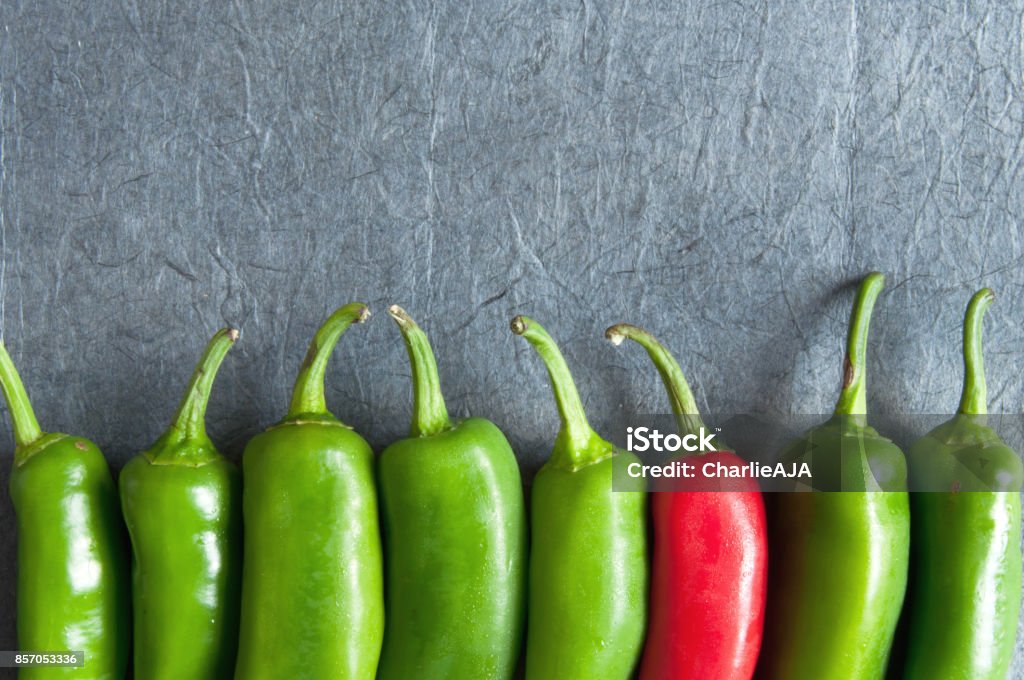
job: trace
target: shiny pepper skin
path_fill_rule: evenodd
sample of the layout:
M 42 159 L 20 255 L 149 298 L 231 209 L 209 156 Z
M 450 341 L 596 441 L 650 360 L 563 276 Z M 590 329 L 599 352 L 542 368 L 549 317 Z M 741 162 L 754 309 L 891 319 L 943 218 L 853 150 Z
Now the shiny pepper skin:
M 273 680 L 297 678 L 352 680 L 372 680 L 377 670 L 384 625 L 382 555 L 372 449 L 362 437 L 328 411 L 324 394 L 324 377 L 328 359 L 341 336 L 350 325 L 368 319 L 369 311 L 362 303 L 351 303 L 336 310 L 318 330 L 301 365 L 286 418 L 252 439 L 243 452 L 244 559 L 239 647 L 235 676 L 239 680 Z
M 399 327 L 412 365 L 414 405 L 410 435 L 390 445 L 382 452 L 378 466 L 383 510 L 387 583 L 387 624 L 378 680 L 505 680 L 513 677 L 522 642 L 526 587 L 526 518 L 522 487 L 517 460 L 505 436 L 493 423 L 481 418 L 450 420 L 440 386 L 435 358 L 427 336 L 405 311 L 394 305 L 388 311 Z
M 522 315 L 511 321 L 511 330 L 529 341 L 546 365 L 562 422 L 550 458 L 536 475 L 532 488 L 531 545 L 529 576 L 529 615 L 526 658 L 526 680 L 625 680 L 633 675 L 640 658 L 647 621 L 648 556 L 647 547 L 647 497 L 642 487 L 632 491 L 612 491 L 613 467 L 639 461 L 634 454 L 616 449 L 590 427 L 573 380 L 559 348 L 539 323 Z
M 871 311 L 885 280 L 881 274 L 872 273 L 862 282 L 852 315 L 847 345 L 843 387 L 832 419 L 808 431 L 782 454 L 783 463 L 808 462 L 815 490 L 774 494 L 769 510 L 770 557 L 768 606 L 758 676 L 767 680 L 881 680 L 885 674 L 906 589 L 910 538 L 910 519 L 905 458 L 898 447 L 866 424 L 866 341 Z
M 653 545 L 649 623 L 640 672 L 640 680 L 706 680 L 749 680 L 755 670 L 761 642 L 766 598 L 768 544 L 764 502 L 756 479 L 740 478 L 725 481 L 699 476 L 680 480 L 677 489 L 652 493 Z M 605 335 L 617 345 L 626 337 L 643 345 L 663 379 L 681 433 L 697 434 L 706 429 L 697 409 L 696 402 L 679 365 L 663 345 L 642 329 L 624 323 L 609 328 Z M 700 462 L 739 468 L 747 463 L 732 451 L 722 449 L 687 457 Z
M 84 438 L 41 431 L 23 385 L 5 348 L 0 343 L 0 385 L 10 411 L 16 443 L 9 489 L 17 518 L 17 630 L 19 650 L 85 652 L 85 664 L 83 668 L 35 667 L 19 669 L 20 680 L 43 680 L 71 677 L 94 680 L 119 680 L 125 676 L 128 661 L 130 630 L 130 598 L 128 572 L 127 540 L 118 505 L 117 491 L 104 456 L 94 444 Z
M 237 467 L 219 453 L 205 432 L 205 412 L 217 370 L 239 333 L 234 329 L 223 329 L 213 336 L 195 370 L 171 425 L 152 447 L 127 462 L 119 477 L 121 503 L 132 544 L 133 668 L 135 680 L 215 680 L 231 676 L 234 664 L 237 639 L 241 561 L 241 478 Z
M 987 422 L 987 394 L 982 355 L 982 319 L 995 294 L 985 288 L 973 296 L 965 316 L 964 329 L 965 380 L 958 414 L 917 441 L 908 452 L 912 489 L 911 499 L 914 565 L 911 577 L 908 645 L 904 676 L 905 680 L 1005 680 L 1013 658 L 1022 592 L 1021 519 L 1021 486 L 1024 479 L 1021 458 L 1005 444 Z

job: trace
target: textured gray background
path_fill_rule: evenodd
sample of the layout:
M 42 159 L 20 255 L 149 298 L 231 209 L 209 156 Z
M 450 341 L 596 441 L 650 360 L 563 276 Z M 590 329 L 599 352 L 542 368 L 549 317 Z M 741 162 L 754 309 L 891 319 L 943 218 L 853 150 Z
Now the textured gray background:
M 314 328 L 331 309 L 352 299 L 368 301 L 377 316 L 345 337 L 329 372 L 329 404 L 379 448 L 405 433 L 411 404 L 407 360 L 385 306 L 398 301 L 432 334 L 451 412 L 490 417 L 507 431 L 529 476 L 543 461 L 558 423 L 540 361 L 506 326 L 516 312 L 537 317 L 562 342 L 595 425 L 602 430 L 630 412 L 663 410 L 664 396 L 642 352 L 610 347 L 600 334 L 611 321 L 632 320 L 661 335 L 682 360 L 706 410 L 775 413 L 825 412 L 835 397 L 852 281 L 875 267 L 891 275 L 873 324 L 869 402 L 876 411 L 940 412 L 955 407 L 960 380 L 959 325 L 966 299 L 983 284 L 1000 293 L 986 326 L 992 411 L 1020 414 L 1024 400 L 1024 247 L 1017 223 L 1024 214 L 1024 5 L 1020 2 L 912 9 L 899 5 L 817 2 L 798 10 L 757 3 L 652 2 L 388 3 L 364 2 L 7 2 L 0 3 L 0 242 L 0 322 L 45 429 L 83 434 L 97 440 L 116 468 L 161 433 L 205 340 L 221 325 L 238 325 L 244 334 L 221 371 L 209 413 L 210 434 L 235 459 L 249 437 L 283 414 L 296 368 Z M 0 648 L 13 648 L 13 509 L 0 502 Z M 0 440 L 9 452 L 13 443 L 4 417 Z

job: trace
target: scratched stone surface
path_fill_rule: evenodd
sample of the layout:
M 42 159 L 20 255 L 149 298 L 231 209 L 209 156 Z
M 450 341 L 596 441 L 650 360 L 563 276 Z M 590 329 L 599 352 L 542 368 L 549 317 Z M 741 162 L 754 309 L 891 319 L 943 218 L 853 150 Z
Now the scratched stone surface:
M 451 413 L 489 417 L 507 431 L 528 480 L 544 459 L 559 425 L 538 356 L 506 326 L 515 313 L 536 317 L 561 342 L 595 428 L 606 431 L 629 413 L 664 411 L 666 399 L 646 357 L 634 347 L 613 348 L 601 335 L 610 322 L 638 322 L 663 338 L 684 364 L 703 409 L 769 414 L 826 413 L 838 392 L 843 335 L 854 282 L 876 268 L 890 276 L 871 329 L 869 403 L 876 412 L 943 413 L 955 408 L 961 378 L 960 321 L 969 294 L 986 284 L 1000 295 L 985 324 L 991 411 L 1019 415 L 1024 405 L 1024 191 L 1024 2 L 984 2 L 913 9 L 902 4 L 813 2 L 799 10 L 766 2 L 275 3 L 9 1 L 0 4 L 0 326 L 45 428 L 94 438 L 117 469 L 162 432 L 207 336 L 228 323 L 243 333 L 221 370 L 207 418 L 210 435 L 236 461 L 249 437 L 282 415 L 306 344 L 320 321 L 342 302 L 365 300 L 376 316 L 344 337 L 328 373 L 328 405 L 380 448 L 406 433 L 411 405 L 407 359 L 386 305 L 401 303 L 432 336 Z M 0 505 L 0 648 L 14 648 L 15 518 L 6 494 Z M 14 446 L 5 415 L 0 430 L 3 451 Z

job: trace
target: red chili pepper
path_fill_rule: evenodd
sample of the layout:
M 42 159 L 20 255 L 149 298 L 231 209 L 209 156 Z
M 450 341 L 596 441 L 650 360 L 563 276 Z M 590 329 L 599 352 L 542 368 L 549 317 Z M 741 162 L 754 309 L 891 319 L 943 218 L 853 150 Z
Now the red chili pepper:
M 652 494 L 654 537 L 648 631 L 640 671 L 640 680 L 748 680 L 753 675 L 761 643 L 766 596 L 767 556 L 767 530 L 763 498 L 756 480 L 744 477 L 730 478 L 701 474 L 706 464 L 741 467 L 747 463 L 732 451 L 722 450 L 683 457 L 686 462 L 697 463 L 694 477 L 679 479 L 675 486 L 679 491 Z M 704 427 L 690 389 L 676 360 L 655 338 L 638 327 L 622 324 L 609 328 L 605 335 L 617 345 L 626 337 L 643 345 L 657 368 L 668 391 L 681 432 L 699 434 Z

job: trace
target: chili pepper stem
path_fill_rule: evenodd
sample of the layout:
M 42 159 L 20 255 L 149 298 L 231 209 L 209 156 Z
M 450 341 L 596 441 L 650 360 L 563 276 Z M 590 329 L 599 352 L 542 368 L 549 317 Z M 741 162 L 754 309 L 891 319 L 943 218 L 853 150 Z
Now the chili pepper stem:
M 965 375 L 962 395 L 958 410 L 959 414 L 982 415 L 987 414 L 987 392 L 982 349 L 983 317 L 986 311 L 995 299 L 995 294 L 991 289 L 985 288 L 978 291 L 972 298 L 966 312 L 963 333 L 963 344 Z
M 672 409 L 680 430 L 685 433 L 697 433 L 705 427 L 691 389 L 678 363 L 668 350 L 653 335 L 641 328 L 630 324 L 623 323 L 609 327 L 605 333 L 606 338 L 618 347 L 627 338 L 636 342 L 644 348 L 655 365 L 669 395 Z
M 232 328 L 224 328 L 217 332 L 209 342 L 192 376 L 187 390 L 172 423 L 172 427 L 180 432 L 187 439 L 200 439 L 206 436 L 205 415 L 213 382 L 216 376 L 217 371 L 228 351 L 239 338 L 239 330 Z
M 10 411 L 17 450 L 22 450 L 31 445 L 43 435 L 35 415 L 26 391 L 15 366 L 4 345 L 0 341 L 0 386 Z M 16 463 L 18 457 L 16 452 Z
M 566 452 L 569 456 L 571 465 L 576 468 L 594 461 L 595 456 L 600 457 L 606 454 L 597 447 L 593 446 L 594 440 L 599 438 L 589 424 L 576 387 L 564 358 L 558 346 L 542 326 L 528 317 L 520 315 L 511 320 L 510 327 L 512 332 L 525 338 L 535 349 L 544 363 L 549 376 L 562 423 L 559 438 L 565 440 L 568 445 Z
M 387 311 L 399 327 L 406 347 L 413 373 L 412 377 L 414 396 L 413 416 L 410 430 L 411 436 L 416 437 L 436 434 L 450 427 L 450 421 L 440 384 L 436 360 L 427 335 L 405 311 L 397 305 L 392 305 Z
M 884 285 L 885 276 L 878 272 L 872 272 L 865 277 L 860 286 L 851 314 L 844 365 L 843 387 L 835 408 L 835 415 L 866 416 L 867 409 L 866 400 L 866 346 L 871 314 L 876 301 Z
M 298 418 L 305 415 L 316 416 L 328 415 L 324 392 L 324 377 L 327 363 L 335 346 L 342 335 L 352 323 L 363 323 L 369 318 L 370 312 L 366 305 L 359 303 L 350 303 L 339 308 L 324 322 L 315 335 L 308 349 L 297 376 L 286 420 Z

